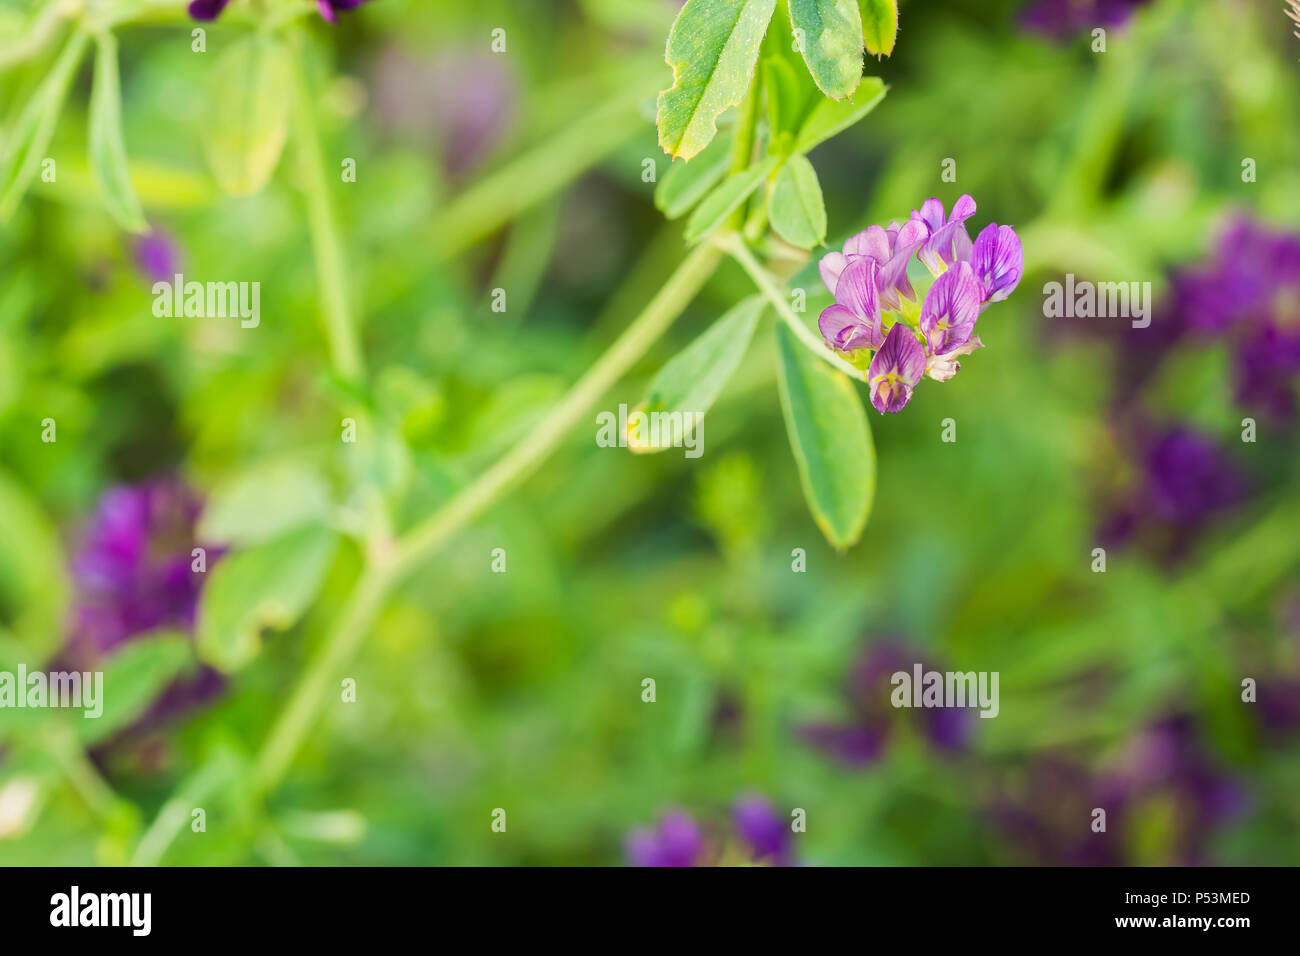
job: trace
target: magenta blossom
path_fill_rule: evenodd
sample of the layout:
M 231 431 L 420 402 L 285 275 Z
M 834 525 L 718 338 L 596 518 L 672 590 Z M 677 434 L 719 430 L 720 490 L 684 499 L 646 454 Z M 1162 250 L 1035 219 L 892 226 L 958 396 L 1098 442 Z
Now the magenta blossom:
M 1024 268 L 1022 243 L 1012 227 L 991 223 L 980 232 L 973 246 L 970 262 L 981 288 L 982 302 L 986 304 L 1003 300 L 1009 296 L 1019 284 Z
M 879 290 L 879 267 L 873 258 L 866 256 L 856 256 L 842 270 L 835 287 L 835 304 L 822 311 L 819 321 L 819 328 L 826 342 L 839 351 L 852 352 L 863 348 L 878 349 L 883 341 L 881 310 Z
M 877 281 L 881 303 L 887 308 L 898 310 L 902 308 L 902 297 L 915 301 L 915 293 L 907 277 L 907 266 L 912 256 L 929 236 L 925 224 L 913 219 L 902 226 L 893 221 L 887 229 L 875 225 L 847 239 L 842 253 L 832 252 L 825 256 L 818 265 L 824 283 L 832 294 L 836 293 L 838 280 L 849 263 L 860 257 L 870 257 L 879 267 Z
M 975 214 L 976 203 L 969 194 L 964 194 L 954 203 L 951 213 L 945 220 L 943 203 L 936 198 L 930 198 L 923 203 L 921 210 L 912 212 L 912 221 L 920 223 L 926 229 L 927 237 L 918 252 L 918 259 L 937 277 L 956 261 L 966 260 L 970 257 L 972 245 L 965 228 L 965 221 Z
M 953 351 L 966 344 L 972 336 L 982 300 L 981 287 L 969 262 L 959 262 L 957 267 L 942 274 L 931 287 L 922 306 L 920 321 L 920 328 L 926 342 L 928 352 L 933 355 L 942 355 Z
M 871 362 L 868 372 L 868 382 L 873 406 L 882 413 L 897 413 L 909 402 L 914 388 L 920 381 L 926 370 L 926 354 L 910 329 L 902 323 L 895 323 Z

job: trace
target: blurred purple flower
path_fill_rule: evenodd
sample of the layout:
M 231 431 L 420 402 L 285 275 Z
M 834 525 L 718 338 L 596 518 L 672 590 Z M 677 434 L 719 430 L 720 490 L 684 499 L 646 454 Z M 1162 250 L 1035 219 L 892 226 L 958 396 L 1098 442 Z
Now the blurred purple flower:
M 1098 27 L 1115 28 L 1126 23 L 1135 10 L 1151 0 L 1035 0 L 1021 11 L 1021 24 L 1026 30 L 1058 39 L 1064 39 Z
M 122 644 L 161 628 L 192 632 L 204 574 L 192 571 L 192 549 L 201 546 L 193 536 L 201 505 L 197 495 L 177 479 L 159 479 L 139 484 L 113 487 L 104 493 L 70 563 L 74 593 L 73 620 L 64 656 L 78 668 L 91 666 Z M 206 697 L 220 687 L 220 677 L 205 669 L 191 682 L 172 685 L 156 703 L 153 717 Z M 207 568 L 220 556 L 220 548 L 205 548 Z
M 627 856 L 632 865 L 647 867 L 687 867 L 699 864 L 703 856 L 705 845 L 701 829 L 693 817 L 683 811 L 673 810 L 664 814 L 655 828 L 634 831 L 629 836 L 626 843 Z
M 733 824 L 739 836 L 749 846 L 755 862 L 764 862 L 779 866 L 790 865 L 793 859 L 793 849 L 789 824 L 779 815 L 767 799 L 758 795 L 750 795 L 737 800 L 733 808 Z
M 187 9 L 192 18 L 201 21 L 211 21 L 217 18 L 229 4 L 229 0 L 192 0 Z M 369 0 L 316 0 L 319 13 L 327 22 L 334 23 L 338 12 L 351 11 Z
M 1159 854 L 1160 862 L 1194 866 L 1205 863 L 1209 843 L 1218 827 L 1240 815 L 1247 805 L 1238 781 L 1223 771 L 1205 749 L 1190 718 L 1177 715 L 1152 722 L 1136 733 L 1118 762 L 1095 773 L 1062 755 L 1048 754 L 1031 760 L 1013 787 L 1003 787 L 990 804 L 990 816 L 1013 843 L 1013 855 L 1024 862 L 1051 865 L 1120 865 L 1153 861 L 1133 858 L 1136 847 Z M 1154 848 L 1143 836 L 1144 809 L 1153 806 L 1165 808 L 1161 816 L 1171 827 Z M 1106 810 L 1106 832 L 1091 832 L 1090 825 L 1094 808 Z
M 151 282 L 166 281 L 170 282 L 180 270 L 180 249 L 174 238 L 164 230 L 154 228 L 152 232 L 135 238 L 133 252 L 136 265 L 141 274 Z
M 373 75 L 373 99 L 376 118 L 384 132 L 410 137 L 418 146 L 437 147 L 449 176 L 458 179 L 466 177 L 486 158 L 513 121 L 518 97 L 515 78 L 503 56 L 457 47 L 414 59 L 394 45 L 378 58 Z
M 883 755 L 897 720 L 907 719 L 903 710 L 892 707 L 890 699 L 892 690 L 891 675 L 899 671 L 911 672 L 915 663 L 921 662 L 924 669 L 930 669 L 915 649 L 897 638 L 888 638 L 872 645 L 863 652 L 850 668 L 847 691 L 850 714 L 846 721 L 806 724 L 800 728 L 800 735 L 816 748 L 832 758 L 851 767 L 858 768 L 868 765 Z M 965 748 L 973 728 L 970 711 L 964 708 L 926 708 L 908 710 L 920 723 L 919 730 L 936 749 L 946 753 L 955 753 Z
M 1103 521 L 1098 535 L 1107 546 L 1122 546 L 1134 537 L 1146 535 L 1168 559 L 1178 559 L 1191 547 L 1209 524 L 1244 501 L 1250 490 L 1245 477 L 1224 450 L 1214 440 L 1183 425 L 1153 427 L 1139 423 L 1131 440 L 1141 470 L 1135 483 Z

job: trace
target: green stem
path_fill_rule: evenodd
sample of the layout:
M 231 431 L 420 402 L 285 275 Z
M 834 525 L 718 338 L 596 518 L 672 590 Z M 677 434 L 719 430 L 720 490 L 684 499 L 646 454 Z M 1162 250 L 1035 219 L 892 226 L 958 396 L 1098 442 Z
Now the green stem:
M 671 325 L 715 270 L 722 258 L 722 249 L 704 243 L 692 251 L 635 320 L 550 411 L 542 422 L 485 473 L 400 539 L 390 554 L 378 556 L 363 574 L 334 628 L 294 689 L 289 704 L 265 740 L 253 775 L 258 796 L 265 796 L 278 786 L 307 734 L 338 673 L 354 657 L 392 589 L 449 538 L 536 469 L 597 400 L 609 390 Z
M 719 245 L 739 263 L 750 276 L 759 290 L 768 300 L 802 343 L 818 356 L 840 371 L 860 381 L 867 381 L 866 373 L 852 365 L 830 349 L 794 312 L 789 303 L 787 295 L 777 285 L 766 269 L 759 263 L 739 236 L 732 234 L 717 241 Z
M 301 33 L 296 30 L 291 35 L 292 47 L 295 52 L 293 71 L 295 136 L 300 153 L 304 178 L 302 190 L 305 197 L 316 270 L 321 290 L 323 315 L 332 366 L 341 377 L 349 381 L 356 381 L 362 376 L 363 364 L 351 312 L 346 280 L 347 266 L 333 211 L 329 201 L 330 187 L 326 180 L 319 135 L 314 116 L 314 102 L 308 93 L 304 72 Z

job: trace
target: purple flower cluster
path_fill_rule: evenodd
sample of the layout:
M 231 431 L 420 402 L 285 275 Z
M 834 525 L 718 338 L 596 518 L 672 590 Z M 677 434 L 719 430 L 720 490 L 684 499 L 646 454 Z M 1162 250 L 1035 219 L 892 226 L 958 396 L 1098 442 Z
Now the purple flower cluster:
M 708 837 L 704 828 L 689 814 L 681 810 L 671 810 L 662 815 L 655 827 L 633 831 L 626 840 L 627 856 L 632 865 L 648 867 L 678 867 L 701 866 L 727 862 L 732 857 L 723 845 L 726 841 Z M 757 795 L 748 795 L 737 800 L 732 809 L 731 828 L 740 847 L 740 856 L 744 861 L 777 866 L 794 865 L 792 833 L 788 820 L 783 819 L 767 799 Z
M 924 661 L 912 647 L 897 639 L 889 639 L 874 644 L 864 652 L 850 670 L 846 691 L 850 714 L 844 721 L 811 723 L 801 727 L 802 736 L 821 752 L 851 767 L 858 768 L 874 762 L 882 756 L 899 720 L 915 714 L 923 737 L 940 752 L 955 753 L 964 747 L 973 728 L 969 711 L 959 708 L 939 708 L 902 711 L 893 707 L 890 701 L 891 675 L 898 671 L 911 672 L 915 663 Z
M 836 300 L 819 316 L 819 328 L 827 345 L 859 364 L 871 354 L 867 375 L 873 406 L 882 413 L 897 413 L 908 403 L 923 376 L 946 382 L 960 369 L 959 358 L 983 346 L 974 329 L 980 313 L 992 303 L 1005 299 L 1017 287 L 1023 272 L 1023 249 L 1013 228 L 990 223 L 972 243 L 964 224 L 977 210 L 970 195 L 962 195 L 947 216 L 940 200 L 931 197 L 904 224 L 874 225 L 847 240 L 842 252 L 830 252 L 819 263 L 821 278 Z M 935 278 L 918 309 L 907 269 L 914 256 Z M 886 327 L 886 311 L 894 313 Z
M 198 21 L 209 21 L 216 19 L 228 5 L 231 0 L 191 0 L 188 7 L 189 15 Z M 328 22 L 334 23 L 338 13 L 355 9 L 368 0 L 316 0 L 320 15 Z
M 200 546 L 193 531 L 202 506 L 197 494 L 176 479 L 160 479 L 139 484 L 113 487 L 103 494 L 71 562 L 74 596 L 73 619 L 64 657 L 77 667 L 89 667 L 126 642 L 164 628 L 192 632 L 204 575 L 192 570 L 192 549 Z M 165 710 L 207 696 L 221 685 L 216 672 L 204 671 L 193 682 L 171 688 L 159 703 Z M 207 568 L 220 556 L 220 548 L 205 548 Z
M 1111 29 L 1123 26 L 1137 9 L 1151 0 L 1035 0 L 1021 11 L 1021 24 L 1026 30 L 1058 39 L 1065 39 L 1099 27 Z
M 1203 864 L 1214 829 L 1240 815 L 1247 803 L 1237 780 L 1223 771 L 1204 747 L 1192 721 L 1184 715 L 1159 719 L 1138 731 L 1116 763 L 1096 772 L 1064 756 L 1048 755 L 1032 760 L 1015 786 L 1003 787 L 990 806 L 994 822 L 1012 841 L 1015 855 L 1023 862 L 1045 865 Z M 1106 810 L 1106 831 L 1094 833 L 1089 825 L 1095 808 Z M 1162 824 L 1152 830 L 1152 820 Z

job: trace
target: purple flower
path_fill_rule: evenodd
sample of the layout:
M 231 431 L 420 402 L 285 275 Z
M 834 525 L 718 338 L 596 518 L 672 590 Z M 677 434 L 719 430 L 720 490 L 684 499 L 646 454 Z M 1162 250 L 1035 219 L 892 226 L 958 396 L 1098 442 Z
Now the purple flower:
M 980 284 L 982 299 L 984 303 L 1001 301 L 1008 297 L 1018 285 L 1023 272 L 1023 251 L 1021 241 L 1011 226 L 999 226 L 995 223 L 991 223 L 981 231 L 974 244 L 970 260 L 972 268 Z
M 1160 435 L 1149 448 L 1144 462 L 1146 477 L 1144 498 L 1150 513 L 1168 522 L 1183 525 L 1196 524 L 1236 504 L 1244 494 L 1244 481 L 1236 468 L 1214 441 L 1187 428 L 1175 427 Z
M 875 225 L 847 239 L 843 252 L 830 252 L 819 262 L 819 272 L 828 290 L 835 295 L 840 276 L 849 263 L 857 257 L 869 257 L 878 264 L 877 286 L 881 303 L 887 308 L 898 310 L 902 308 L 902 298 L 915 300 L 915 293 L 907 277 L 907 266 L 912 256 L 928 238 L 928 232 L 924 223 L 912 219 L 902 226 L 893 221 L 887 229 Z
M 750 846 L 753 860 L 779 866 L 789 865 L 792 860 L 791 832 L 788 823 L 778 815 L 769 801 L 757 795 L 744 797 L 737 801 L 733 809 L 733 824 L 741 839 Z
M 1244 406 L 1257 409 L 1272 419 L 1285 422 L 1294 419 L 1296 412 L 1295 380 L 1300 373 L 1300 335 L 1286 333 L 1272 325 L 1266 325 L 1249 335 L 1239 348 L 1234 360 L 1234 389 L 1236 400 Z
M 958 263 L 956 268 L 943 273 L 930 288 L 921 309 L 920 328 L 930 354 L 938 356 L 950 353 L 967 344 L 972 335 L 982 302 L 981 286 L 970 264 L 964 261 Z
M 867 373 L 872 404 L 881 413 L 897 413 L 910 401 L 914 388 L 925 374 L 926 358 L 924 350 L 911 331 L 903 322 L 896 322 L 873 358 Z
M 211 21 L 218 17 L 228 4 L 230 0 L 192 0 L 188 7 L 189 15 L 194 19 L 202 21 Z
M 923 203 L 921 210 L 912 212 L 912 221 L 921 223 L 926 230 L 926 240 L 917 253 L 918 258 L 937 277 L 956 261 L 968 259 L 973 245 L 965 228 L 965 221 L 975 213 L 976 205 L 970 194 L 963 194 L 954 204 L 951 214 L 946 219 L 942 202 L 936 198 L 930 198 Z
M 1111 28 L 1122 26 L 1137 8 L 1150 0 L 1036 0 L 1021 11 L 1021 23 L 1026 30 L 1061 39 L 1098 27 Z
M 896 671 L 910 671 L 921 658 L 914 648 L 893 637 L 874 644 L 862 654 L 851 668 L 847 689 L 851 716 L 846 722 L 836 723 L 823 722 L 805 725 L 799 729 L 801 736 L 816 748 L 836 760 L 850 767 L 861 768 L 875 761 L 883 755 L 895 724 L 903 713 L 892 706 L 890 699 L 892 690 L 891 677 Z M 969 738 L 973 723 L 970 712 L 963 708 L 936 708 L 922 710 L 918 716 L 920 733 L 938 750 L 948 754 L 960 750 Z
M 191 18 L 202 21 L 211 21 L 216 19 L 228 5 L 229 0 L 191 0 L 188 9 Z M 317 0 L 317 5 L 321 16 L 330 23 L 336 22 L 336 13 L 344 11 L 349 11 L 355 9 L 368 0 Z
M 849 352 L 864 348 L 880 348 L 883 341 L 881 311 L 878 290 L 879 265 L 872 257 L 857 256 L 845 266 L 836 283 L 835 294 L 836 302 L 822 311 L 819 320 L 819 328 L 827 344 L 838 351 Z
M 626 844 L 627 855 L 632 865 L 648 867 L 687 867 L 699 864 L 704 851 L 704 839 L 699 826 L 691 816 L 683 811 L 676 810 L 663 814 L 656 828 L 649 830 L 638 830 L 629 835 Z
M 166 281 L 170 282 L 180 270 L 180 254 L 178 245 L 171 235 L 158 228 L 146 235 L 135 238 L 133 251 L 137 267 L 143 276 L 151 282 Z

